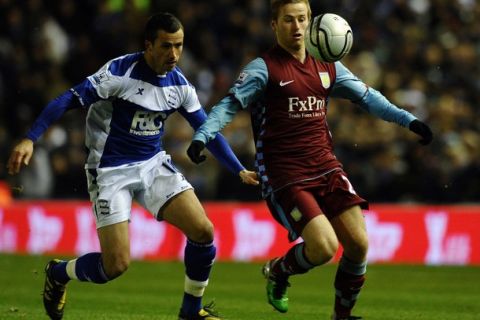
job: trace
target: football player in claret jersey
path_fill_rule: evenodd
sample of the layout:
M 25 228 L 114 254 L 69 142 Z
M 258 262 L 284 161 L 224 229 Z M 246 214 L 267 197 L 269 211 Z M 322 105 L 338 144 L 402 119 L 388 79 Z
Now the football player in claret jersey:
M 195 130 L 206 120 L 206 113 L 200 104 L 195 90 L 176 65 L 182 53 L 184 35 L 182 23 L 170 13 L 161 13 L 151 16 L 145 27 L 145 51 L 126 55 L 107 62 L 99 71 L 48 104 L 35 122 L 25 138 L 14 148 L 8 162 L 9 174 L 18 173 L 22 166 L 28 164 L 33 152 L 33 145 L 50 124 L 61 116 L 66 110 L 79 107 L 88 109 L 86 124 L 86 146 L 88 151 L 86 167 L 88 186 L 102 252 L 92 252 L 69 261 L 53 260 L 46 265 L 46 278 L 43 296 L 45 309 L 51 319 L 63 318 L 66 294 L 66 284 L 72 279 L 101 284 L 114 279 L 125 272 L 130 262 L 130 252 L 128 228 L 131 212 L 131 206 L 134 199 L 159 220 L 164 220 L 180 229 L 187 238 L 184 256 L 186 274 L 183 300 L 178 319 L 220 319 L 210 306 L 202 306 L 202 300 L 216 252 L 213 242 L 213 225 L 207 217 L 190 184 L 176 168 L 162 147 L 165 121 L 169 115 L 177 111 L 186 118 Z M 222 136 L 218 135 L 207 146 L 216 157 L 245 183 L 257 185 L 257 173 L 244 169 Z
M 238 110 L 249 108 L 256 147 L 256 167 L 262 186 L 262 192 L 273 217 L 289 231 L 290 241 L 300 237 L 304 240 L 297 243 L 283 256 L 269 261 L 262 270 L 267 280 L 266 289 L 269 303 L 280 312 L 288 312 L 287 288 L 290 276 L 304 273 L 331 260 L 341 243 L 344 249 L 334 281 L 335 297 L 332 319 L 362 319 L 350 314 L 365 280 L 368 241 L 362 208 L 367 208 L 367 202 L 356 193 L 334 152 L 332 139 L 326 120 L 328 99 L 332 97 L 349 99 L 373 115 L 407 128 L 421 136 L 421 144 L 428 144 L 432 139 L 432 133 L 428 126 L 409 113 L 392 104 L 379 92 L 365 85 L 340 62 L 324 63 L 308 55 L 304 45 L 305 30 L 311 18 L 311 11 L 308 0 L 271 0 L 272 19 L 271 25 L 276 37 L 276 46 L 246 65 L 228 95 L 212 108 L 207 120 L 196 132 L 187 153 L 194 163 L 202 162 L 202 149 L 230 121 Z

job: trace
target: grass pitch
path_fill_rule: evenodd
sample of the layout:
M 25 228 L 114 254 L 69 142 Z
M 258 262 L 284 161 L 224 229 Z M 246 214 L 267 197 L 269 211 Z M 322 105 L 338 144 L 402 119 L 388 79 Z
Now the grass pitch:
M 368 278 L 355 312 L 368 320 L 453 320 L 457 319 L 468 320 L 480 319 L 480 267 L 435 267 L 413 266 L 372 265 L 368 269 Z M 178 262 L 144 262 L 134 261 L 125 275 L 105 285 L 98 285 L 72 281 L 68 288 L 66 312 L 64 319 L 145 319 L 176 320 L 183 290 L 183 264 Z M 292 286 L 289 290 L 290 310 L 285 314 L 276 313 L 266 302 L 263 279 L 260 273 L 261 263 L 217 263 L 214 267 L 204 301 L 215 299 L 218 309 L 226 319 L 253 320 L 329 319 L 332 307 L 333 295 L 332 284 L 336 265 L 327 265 L 316 269 L 307 274 L 291 278 Z M 0 255 L 0 319 L 47 319 L 43 309 L 41 294 L 44 278 L 43 267 L 50 258 L 39 256 Z

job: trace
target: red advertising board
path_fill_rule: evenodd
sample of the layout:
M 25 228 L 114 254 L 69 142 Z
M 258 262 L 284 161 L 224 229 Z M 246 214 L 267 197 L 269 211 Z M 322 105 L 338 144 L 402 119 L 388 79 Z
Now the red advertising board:
M 437 206 L 415 205 L 372 205 L 370 211 L 364 211 L 365 215 L 370 245 L 368 259 L 370 263 L 404 263 L 441 265 L 446 264 L 467 265 L 472 263 L 480 266 L 480 206 Z M 78 255 L 99 250 L 94 220 L 89 202 L 67 202 L 44 201 L 40 202 L 15 202 L 7 207 L 0 208 L 0 252 L 31 254 Z M 286 235 L 286 231 L 271 218 L 264 203 L 203 203 L 215 227 L 215 238 L 219 260 L 249 261 L 262 260 L 281 255 L 290 247 Z M 174 260 L 182 258 L 185 239 L 178 230 L 165 223 L 159 223 L 147 212 L 139 206 L 134 206 L 130 226 L 131 253 L 134 259 L 153 259 Z

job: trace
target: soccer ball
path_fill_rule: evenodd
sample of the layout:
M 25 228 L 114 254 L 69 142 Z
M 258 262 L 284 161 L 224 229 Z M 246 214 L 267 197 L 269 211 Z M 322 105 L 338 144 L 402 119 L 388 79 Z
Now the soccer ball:
M 304 38 L 306 49 L 311 56 L 325 62 L 334 62 L 343 58 L 351 49 L 353 42 L 353 36 L 351 28 L 347 21 L 337 14 L 327 13 L 314 17 L 308 26 Z

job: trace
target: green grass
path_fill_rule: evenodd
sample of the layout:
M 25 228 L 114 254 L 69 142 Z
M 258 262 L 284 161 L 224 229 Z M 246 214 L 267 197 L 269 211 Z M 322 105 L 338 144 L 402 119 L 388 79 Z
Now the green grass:
M 429 320 L 480 319 L 480 267 L 438 267 L 373 265 L 368 268 L 368 279 L 354 314 L 362 315 L 368 320 Z M 175 262 L 142 262 L 134 261 L 125 275 L 106 285 L 97 285 L 72 281 L 69 285 L 65 319 L 158 319 L 165 320 L 176 319 L 181 298 L 183 285 L 183 264 Z M 289 290 L 290 309 L 287 314 L 276 313 L 266 302 L 264 291 L 264 281 L 260 273 L 260 264 L 226 263 L 216 263 L 212 274 L 210 285 L 206 292 L 205 301 L 215 299 L 219 310 L 228 319 L 268 320 L 279 319 L 329 319 L 333 298 L 332 282 L 336 265 L 327 265 L 316 269 L 307 274 L 291 278 L 292 286 Z M 40 295 L 43 287 L 43 266 L 50 258 L 39 256 L 0 255 L 0 319 L 45 319 Z

